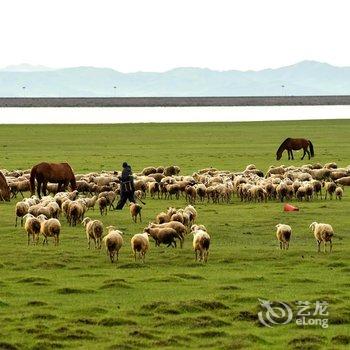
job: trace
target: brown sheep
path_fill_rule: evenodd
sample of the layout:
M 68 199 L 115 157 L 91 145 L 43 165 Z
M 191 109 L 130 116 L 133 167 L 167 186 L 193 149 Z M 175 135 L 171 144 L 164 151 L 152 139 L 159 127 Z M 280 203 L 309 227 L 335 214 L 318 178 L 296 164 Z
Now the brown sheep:
M 104 197 L 100 197 L 102 198 L 97 199 L 97 201 L 96 201 L 99 207 L 100 213 L 102 217 L 103 214 L 107 215 L 107 209 L 108 203 L 106 198 Z
M 169 227 L 177 231 L 177 232 L 181 238 L 180 241 L 180 247 L 182 248 L 183 246 L 184 238 L 187 232 L 186 226 L 181 223 L 177 221 L 171 221 L 171 222 L 160 224 L 156 224 L 152 223 L 148 226 L 151 228 L 164 228 Z
M 178 238 L 181 242 L 181 237 L 177 232 L 175 229 L 168 227 L 160 228 L 152 227 L 154 228 L 148 227 L 143 231 L 149 234 L 154 240 L 155 241 L 155 245 L 158 246 L 161 244 L 166 244 L 169 248 L 169 246 L 173 246 L 176 247 L 176 243 L 175 239 Z
M 131 216 L 133 221 L 136 223 L 137 221 L 137 216 L 139 216 L 140 222 L 142 221 L 141 218 L 141 213 L 142 207 L 138 204 L 134 203 L 130 203 L 129 205 L 130 211 Z

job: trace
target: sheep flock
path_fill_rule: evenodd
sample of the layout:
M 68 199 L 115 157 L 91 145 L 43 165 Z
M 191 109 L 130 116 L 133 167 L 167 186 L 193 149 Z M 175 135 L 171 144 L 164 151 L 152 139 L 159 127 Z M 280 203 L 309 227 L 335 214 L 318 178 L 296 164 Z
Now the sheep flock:
M 170 207 L 165 211 L 158 214 L 153 221 L 148 224 L 141 233 L 136 233 L 130 240 L 132 254 L 135 260 L 139 257 L 143 262 L 150 246 L 149 239 L 153 240 L 156 246 L 163 244 L 169 247 L 183 247 L 186 237 L 191 233 L 193 250 L 197 261 L 207 262 L 211 238 L 205 226 L 197 224 L 197 215 L 196 204 L 215 203 L 232 203 L 234 196 L 241 202 L 264 203 L 268 201 L 304 201 L 342 199 L 345 186 L 350 186 L 350 166 L 339 168 L 336 163 L 322 164 L 308 164 L 300 167 L 292 166 L 270 166 L 265 173 L 250 163 L 242 172 L 223 171 L 213 168 L 201 169 L 189 175 L 180 175 L 180 168 L 176 166 L 162 167 L 148 167 L 134 174 L 136 197 L 149 200 L 166 199 L 186 200 L 188 206 L 178 209 Z M 55 245 L 59 244 L 63 219 L 70 226 L 84 225 L 89 249 L 93 241 L 95 249 L 99 249 L 104 245 L 111 262 L 118 260 L 118 254 L 124 243 L 123 233 L 115 227 L 105 227 L 101 220 L 93 220 L 86 216 L 88 211 L 97 208 L 102 218 L 112 210 L 120 195 L 119 173 L 114 171 L 91 172 L 86 174 L 76 174 L 77 190 L 70 192 L 57 192 L 57 184 L 48 184 L 47 189 L 49 194 L 40 199 L 35 196 L 24 198 L 24 194 L 30 190 L 29 180 L 30 170 L 20 171 L 9 171 L 2 169 L 3 173 L 9 186 L 13 198 L 23 197 L 15 206 L 15 227 L 20 223 L 27 233 L 27 243 L 38 244 L 40 235 L 43 235 L 43 244 L 48 244 L 48 239 L 52 237 Z M 326 250 L 326 242 L 332 247 L 333 230 L 330 225 L 313 222 L 310 226 L 317 242 L 319 252 L 322 241 Z M 292 228 L 285 224 L 278 224 L 276 235 L 281 249 L 287 250 L 292 236 Z M 129 210 L 132 221 L 136 223 L 138 217 L 141 223 L 141 211 L 143 207 L 138 204 L 131 204 Z

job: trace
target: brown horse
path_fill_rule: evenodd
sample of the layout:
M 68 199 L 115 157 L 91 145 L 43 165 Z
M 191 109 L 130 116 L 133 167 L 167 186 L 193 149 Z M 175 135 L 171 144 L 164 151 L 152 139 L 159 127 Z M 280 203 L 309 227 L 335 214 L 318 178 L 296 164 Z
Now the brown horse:
M 37 192 L 40 199 L 41 197 L 40 191 L 42 185 L 42 191 L 45 196 L 46 194 L 46 188 L 48 182 L 54 183 L 58 183 L 58 192 L 64 190 L 68 186 L 69 182 L 73 191 L 77 188 L 76 184 L 76 180 L 72 169 L 68 163 L 48 163 L 44 162 L 36 165 L 32 167 L 30 176 L 30 180 L 31 194 L 33 195 L 35 191 L 35 179 L 37 182 Z
M 288 160 L 292 159 L 293 161 L 294 159 L 292 150 L 298 150 L 303 149 L 304 153 L 301 159 L 303 159 L 307 153 L 310 160 L 310 157 L 314 157 L 314 150 L 312 142 L 308 140 L 301 138 L 292 139 L 294 138 L 288 138 L 283 141 L 283 142 L 278 149 L 276 153 L 276 160 L 280 160 L 282 156 L 282 154 L 287 148 L 288 154 Z M 308 149 L 309 147 L 310 151 Z
M 0 172 L 0 201 L 6 200 L 4 201 L 10 201 L 10 190 L 5 177 L 1 171 Z

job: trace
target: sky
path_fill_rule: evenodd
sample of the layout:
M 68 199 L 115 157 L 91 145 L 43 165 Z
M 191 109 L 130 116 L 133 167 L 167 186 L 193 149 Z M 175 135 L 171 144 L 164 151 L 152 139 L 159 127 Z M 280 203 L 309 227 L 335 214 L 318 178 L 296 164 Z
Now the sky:
M 219 70 L 255 70 L 285 66 L 304 60 L 314 60 L 340 66 L 350 66 L 349 29 L 350 1 L 338 0 L 329 1 L 319 0 L 214 0 L 210 1 L 200 0 L 58 0 L 1 0 L 0 39 L 1 43 L 0 67 L 24 63 L 44 65 L 55 68 L 81 66 L 109 67 L 122 72 L 151 71 L 161 72 L 178 67 L 198 67 Z

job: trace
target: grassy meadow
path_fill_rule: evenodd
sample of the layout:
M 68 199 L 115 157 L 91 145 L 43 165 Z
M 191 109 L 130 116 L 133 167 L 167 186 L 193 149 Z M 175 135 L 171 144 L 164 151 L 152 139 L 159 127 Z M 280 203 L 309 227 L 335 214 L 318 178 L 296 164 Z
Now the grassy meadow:
M 48 246 L 27 246 L 27 238 L 23 228 L 14 226 L 14 206 L 20 195 L 9 203 L 0 203 L 0 349 L 40 349 L 63 348 L 86 349 L 199 349 L 345 349 L 349 347 L 350 297 L 350 243 L 349 234 L 350 193 L 346 187 L 343 201 L 317 200 L 299 203 L 300 212 L 284 213 L 280 202 L 256 203 L 241 203 L 235 196 L 231 204 L 197 204 L 198 222 L 206 225 L 212 240 L 208 264 L 195 263 L 190 237 L 186 238 L 184 249 L 152 246 L 146 257 L 146 263 L 134 262 L 131 254 L 130 239 L 133 234 L 138 233 L 161 211 L 171 205 L 178 208 L 187 205 L 184 199 L 170 201 L 147 198 L 143 211 L 143 223 L 132 223 L 127 207 L 121 212 L 109 212 L 102 220 L 106 226 L 113 224 L 124 232 L 124 242 L 118 263 L 111 264 L 104 251 L 88 250 L 83 226 L 69 227 L 62 217 L 61 245 L 54 247 L 51 239 Z M 288 162 L 286 154 L 276 163 L 275 152 L 285 137 L 304 137 L 312 140 L 315 148 L 314 162 L 324 163 L 334 161 L 343 166 L 350 165 L 350 120 L 310 121 L 242 123 L 103 125 L 17 125 L 0 125 L 1 169 L 26 169 L 41 161 L 68 161 L 76 172 L 119 170 L 123 161 L 129 161 L 135 173 L 150 165 L 179 165 L 183 174 L 191 174 L 198 169 L 210 166 L 225 170 L 239 171 L 252 163 L 265 172 L 270 165 L 288 164 L 301 165 L 310 161 L 300 161 L 301 153 L 295 153 L 296 160 Z M 295 309 L 295 301 L 328 301 L 329 327 L 324 329 L 319 326 L 297 326 L 294 321 L 287 325 L 277 325 L 271 328 L 261 326 L 257 318 L 259 307 L 258 298 L 287 302 Z M 313 220 L 332 224 L 336 234 L 332 254 L 317 253 L 315 240 L 308 227 Z M 280 251 L 275 237 L 276 223 L 287 223 L 294 229 L 289 251 Z M 90 217 L 101 218 L 96 210 L 87 213 Z

